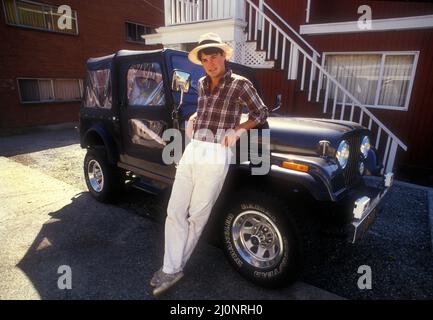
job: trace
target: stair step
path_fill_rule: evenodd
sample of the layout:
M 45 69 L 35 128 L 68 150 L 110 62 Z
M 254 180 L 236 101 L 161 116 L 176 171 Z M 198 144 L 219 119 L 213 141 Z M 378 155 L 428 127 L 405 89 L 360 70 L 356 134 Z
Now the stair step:
M 251 40 L 246 40 L 244 50 L 244 64 L 251 67 L 264 68 L 268 68 L 270 69 L 275 68 L 275 60 L 267 59 L 267 50 L 260 50 L 257 45 L 257 41 Z

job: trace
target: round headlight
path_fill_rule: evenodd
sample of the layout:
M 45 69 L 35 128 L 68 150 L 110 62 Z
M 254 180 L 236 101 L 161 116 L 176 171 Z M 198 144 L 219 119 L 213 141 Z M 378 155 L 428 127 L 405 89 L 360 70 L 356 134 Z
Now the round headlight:
M 368 136 L 364 136 L 361 141 L 361 143 L 360 150 L 365 159 L 368 155 L 368 153 L 371 147 L 369 138 Z
M 336 155 L 338 162 L 339 160 L 340 165 L 343 169 L 345 168 L 348 162 L 349 156 L 349 144 L 346 142 L 348 141 L 343 140 L 339 145 Z

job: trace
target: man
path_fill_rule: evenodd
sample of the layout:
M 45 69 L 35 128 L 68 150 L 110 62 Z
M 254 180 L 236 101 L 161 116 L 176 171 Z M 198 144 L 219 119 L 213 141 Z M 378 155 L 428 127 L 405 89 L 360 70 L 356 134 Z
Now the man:
M 155 288 L 153 292 L 156 296 L 164 292 L 177 282 L 183 277 L 183 269 L 197 243 L 223 185 L 228 169 L 232 155 L 230 147 L 234 146 L 242 133 L 265 122 L 268 115 L 268 110 L 250 81 L 245 78 L 235 74 L 226 66 L 226 61 L 232 56 L 232 49 L 221 41 L 220 37 L 212 32 L 201 36 L 199 41 L 199 45 L 190 52 L 188 57 L 191 62 L 202 65 L 207 75 L 200 79 L 198 85 L 198 103 L 197 112 L 190 117 L 187 126 L 186 132 L 188 136 L 193 138 L 186 148 L 178 165 L 172 191 L 167 210 L 167 217 L 165 227 L 165 250 L 163 267 L 154 274 L 150 284 Z M 239 123 L 243 106 L 249 107 L 249 117 L 247 121 Z

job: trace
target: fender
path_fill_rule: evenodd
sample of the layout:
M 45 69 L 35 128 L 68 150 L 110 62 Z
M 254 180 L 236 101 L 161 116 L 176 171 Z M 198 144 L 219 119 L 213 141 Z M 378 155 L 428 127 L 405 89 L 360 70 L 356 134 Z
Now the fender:
M 86 131 L 81 142 L 81 147 L 86 148 L 89 146 L 101 144 L 101 141 L 103 145 L 104 145 L 109 163 L 114 165 L 117 164 L 118 158 L 118 154 L 116 146 L 114 141 L 111 135 L 103 126 L 99 124 L 95 124 L 90 128 Z
M 383 166 L 379 161 L 379 157 L 378 157 L 376 149 L 372 146 L 368 152 L 367 158 L 364 160 L 364 164 L 366 168 L 370 171 L 372 175 L 379 176 L 381 170 Z
M 272 165 L 269 173 L 265 176 L 250 176 L 251 169 L 249 164 L 242 164 L 237 167 L 237 169 L 245 174 L 250 177 L 258 177 L 260 180 L 260 177 L 272 177 L 272 181 L 279 181 L 283 186 L 287 187 L 287 184 L 299 185 L 309 192 L 313 198 L 319 201 L 336 201 L 337 195 L 333 193 L 330 183 L 324 181 L 324 177 L 320 177 L 317 175 L 313 175 L 309 173 L 292 170 L 283 168 L 276 165 Z
M 302 186 L 311 194 L 313 198 L 319 201 L 336 201 L 336 197 L 332 191 L 330 183 L 324 181 L 323 177 L 309 173 L 292 170 L 283 168 L 276 165 L 272 165 L 270 175 L 275 177 L 281 179 L 286 182 L 292 182 Z

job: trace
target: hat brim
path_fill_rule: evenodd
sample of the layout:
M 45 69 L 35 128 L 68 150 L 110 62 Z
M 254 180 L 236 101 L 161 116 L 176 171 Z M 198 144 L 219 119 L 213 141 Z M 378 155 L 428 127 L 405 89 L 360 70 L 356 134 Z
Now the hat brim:
M 231 47 L 224 43 L 208 43 L 210 44 L 206 44 L 200 45 L 191 50 L 188 55 L 188 58 L 191 62 L 195 64 L 202 65 L 201 61 L 198 58 L 198 52 L 203 49 L 213 47 L 222 49 L 225 52 L 226 56 L 226 60 L 228 60 L 232 57 L 233 51 Z

